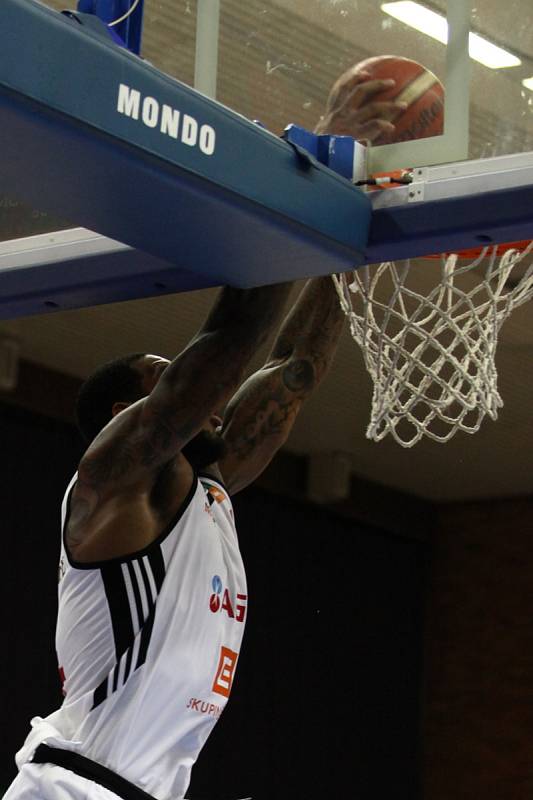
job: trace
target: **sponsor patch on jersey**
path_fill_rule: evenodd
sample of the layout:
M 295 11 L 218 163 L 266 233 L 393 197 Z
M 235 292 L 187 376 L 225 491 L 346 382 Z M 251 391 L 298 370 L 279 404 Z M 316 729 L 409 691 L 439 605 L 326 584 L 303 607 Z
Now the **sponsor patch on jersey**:
M 230 696 L 237 660 L 239 654 L 226 647 L 221 646 L 219 661 L 215 678 L 212 687 L 212 691 L 227 698 Z
M 66 697 L 65 683 L 66 679 L 63 667 L 59 666 L 58 668 L 59 672 L 59 676 L 61 684 L 61 688 L 62 694 Z
M 212 593 L 209 600 L 209 608 L 212 613 L 224 612 L 230 618 L 238 622 L 245 622 L 247 595 L 239 592 L 232 598 L 228 589 L 224 587 L 220 576 L 214 575 L 211 582 Z
M 189 700 L 186 706 L 186 708 L 201 714 L 211 715 L 218 719 L 221 715 L 223 708 L 220 706 L 194 697 Z

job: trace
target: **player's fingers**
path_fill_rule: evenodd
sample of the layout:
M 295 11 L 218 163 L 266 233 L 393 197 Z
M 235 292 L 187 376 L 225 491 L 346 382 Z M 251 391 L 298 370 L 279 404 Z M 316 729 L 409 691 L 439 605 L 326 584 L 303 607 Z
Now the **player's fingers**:
M 396 127 L 387 119 L 366 116 L 365 119 L 361 119 L 361 111 L 357 109 L 353 110 L 346 110 L 342 113 L 336 113 L 324 116 L 315 128 L 315 133 L 319 134 L 340 135 L 346 135 L 360 141 L 364 138 L 372 139 L 385 132 L 390 133 L 394 131 Z
M 329 95 L 327 103 L 328 109 L 332 109 L 343 105 L 357 86 L 362 83 L 367 82 L 371 77 L 369 73 L 363 72 L 357 72 L 355 73 L 347 73 L 341 76 L 334 85 Z
M 337 83 L 338 87 L 346 91 L 349 91 L 360 84 L 371 80 L 371 74 L 365 71 L 358 70 L 354 68 L 354 70 L 345 74 Z
M 351 90 L 347 100 L 352 106 L 360 106 L 368 102 L 369 98 L 378 93 L 393 88 L 397 82 L 393 79 L 375 79 L 371 80 L 366 80 L 362 82 L 358 82 Z
M 354 116 L 357 116 L 358 123 L 362 123 L 373 119 L 381 119 L 390 121 L 396 119 L 408 106 L 406 102 L 386 101 L 375 101 L 364 105 L 354 111 Z
M 359 126 L 357 137 L 356 137 L 358 141 L 364 144 L 371 144 L 381 136 L 385 135 L 389 137 L 394 133 L 396 129 L 394 125 L 386 120 L 374 119 L 365 124 Z

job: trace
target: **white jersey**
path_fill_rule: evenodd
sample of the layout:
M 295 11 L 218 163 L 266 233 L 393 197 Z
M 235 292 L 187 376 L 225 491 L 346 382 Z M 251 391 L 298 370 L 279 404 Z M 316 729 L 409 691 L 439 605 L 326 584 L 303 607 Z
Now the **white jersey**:
M 229 698 L 244 629 L 247 595 L 245 572 L 239 550 L 231 503 L 222 484 L 203 476 L 195 481 L 176 518 L 149 547 L 130 556 L 89 565 L 74 562 L 65 548 L 64 531 L 74 479 L 67 490 L 62 511 L 62 540 L 56 646 L 65 695 L 63 706 L 48 719 L 72 749 L 120 774 L 159 800 L 183 798 L 189 784 L 192 766 Z

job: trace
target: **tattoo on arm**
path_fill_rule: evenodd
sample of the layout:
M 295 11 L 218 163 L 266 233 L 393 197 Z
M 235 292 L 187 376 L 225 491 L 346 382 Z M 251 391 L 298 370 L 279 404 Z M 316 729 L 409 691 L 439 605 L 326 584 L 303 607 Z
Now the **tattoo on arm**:
M 238 424 L 238 431 L 235 436 L 230 437 L 229 445 L 233 456 L 239 461 L 246 461 L 254 451 L 258 450 L 265 441 L 273 437 L 277 438 L 282 437 L 288 421 L 295 414 L 298 406 L 294 399 L 286 399 L 282 401 L 274 395 L 265 399 L 253 412 L 247 419 L 239 419 Z
M 292 392 L 297 392 L 308 391 L 312 388 L 314 381 L 314 370 L 312 365 L 309 360 L 303 359 L 299 359 L 289 363 L 283 370 L 282 375 L 282 382 L 288 390 Z
M 238 394 L 234 400 L 235 404 L 226 421 L 229 423 L 225 438 L 233 457 L 239 462 L 245 461 L 255 452 L 259 453 L 272 447 L 274 453 L 284 439 L 291 427 L 303 401 L 312 390 L 315 380 L 315 372 L 311 360 L 302 358 L 291 360 L 274 368 L 261 371 L 250 377 L 248 381 L 242 388 L 242 402 Z
M 303 403 L 326 373 L 332 360 L 345 320 L 331 276 L 310 280 L 283 324 L 264 368 L 248 379 L 232 400 L 224 424 L 224 434 L 229 450 L 225 465 L 227 472 L 222 471 L 227 481 L 233 480 L 237 490 L 246 485 L 262 471 L 285 441 Z
M 344 314 L 340 306 L 333 282 L 330 276 L 309 281 L 293 309 L 285 321 L 273 347 L 271 358 L 276 359 L 306 359 L 314 371 L 314 383 L 310 389 L 319 382 L 327 370 L 334 354 L 344 322 Z
M 257 348 L 265 339 L 272 325 L 279 317 L 290 288 L 288 284 L 245 290 L 227 288 L 222 291 L 205 324 L 185 349 L 169 365 L 148 397 L 120 415 L 120 420 L 99 436 L 84 455 L 78 471 L 79 483 L 88 491 L 101 495 L 117 485 L 136 480 L 157 468 L 174 456 L 197 432 L 214 409 L 225 406 L 241 381 L 247 364 Z
M 66 535 L 69 546 L 76 546 L 82 542 L 84 538 L 83 534 L 84 526 L 89 520 L 98 502 L 98 494 L 79 481 L 74 490 L 74 495 L 70 501 L 69 517 L 67 522 Z
M 90 516 L 92 509 L 92 505 L 85 497 L 77 497 L 75 502 L 72 507 L 69 521 L 72 527 L 76 528 L 77 527 L 84 524 Z
M 176 423 L 176 409 L 170 404 L 160 406 L 156 405 L 143 415 L 143 407 L 138 407 L 133 418 L 129 421 L 123 420 L 122 428 L 116 429 L 108 436 L 104 432 L 102 441 L 97 440 L 94 448 L 90 448 L 79 466 L 79 484 L 85 486 L 88 491 L 101 493 L 102 489 L 109 489 L 126 477 L 136 474 L 137 469 L 148 470 L 159 467 L 166 460 L 179 448 L 179 442 L 184 438 L 191 437 L 196 432 Z
M 128 436 L 120 436 L 107 443 L 101 451 L 97 450 L 94 454 L 89 454 L 84 458 L 82 463 L 81 478 L 83 483 L 94 489 L 100 486 L 120 480 L 137 462 L 135 448 Z
M 187 438 L 188 432 L 178 428 L 175 424 L 173 419 L 173 415 L 162 411 L 153 415 L 152 424 L 150 428 L 150 434 L 142 438 L 139 443 L 141 465 L 149 469 L 160 463 L 162 454 L 169 453 L 177 443 L 179 435 Z

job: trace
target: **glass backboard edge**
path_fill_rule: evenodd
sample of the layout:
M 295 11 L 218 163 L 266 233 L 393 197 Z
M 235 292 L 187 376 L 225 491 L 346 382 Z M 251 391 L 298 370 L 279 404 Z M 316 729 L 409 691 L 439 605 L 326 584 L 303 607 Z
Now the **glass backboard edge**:
M 400 143 L 369 147 L 368 154 L 368 167 L 369 175 L 377 172 L 414 167 L 421 167 L 466 159 L 468 155 L 469 115 L 470 59 L 468 49 L 468 39 L 470 31 L 471 0 L 448 0 L 447 15 L 449 34 L 446 56 L 446 96 L 444 110 L 444 133 L 440 136 Z

